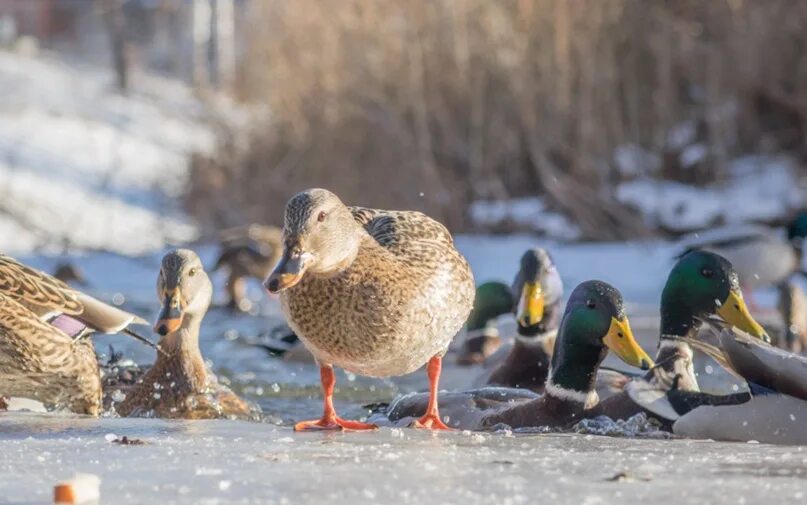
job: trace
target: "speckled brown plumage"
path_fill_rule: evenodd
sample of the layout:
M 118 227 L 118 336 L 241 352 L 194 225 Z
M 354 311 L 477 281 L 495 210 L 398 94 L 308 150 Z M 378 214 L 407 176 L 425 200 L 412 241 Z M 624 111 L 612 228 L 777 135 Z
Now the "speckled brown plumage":
M 101 405 L 101 382 L 93 346 L 85 336 L 92 331 L 115 332 L 141 320 L 135 316 L 110 306 L 71 288 L 53 277 L 24 265 L 5 255 L 0 255 L 0 396 L 19 396 L 38 400 L 50 407 L 65 407 L 79 413 L 99 415 Z M 67 315 L 79 322 L 76 326 L 84 329 L 77 335 L 69 335 L 49 322 L 58 315 Z
M 156 363 L 132 386 L 119 388 L 127 396 L 115 406 L 116 412 L 122 416 L 152 416 L 168 418 L 204 419 L 223 418 L 249 418 L 253 414 L 249 405 L 221 384 L 208 372 L 199 348 L 199 332 L 202 320 L 209 307 L 212 296 L 212 286 L 199 258 L 195 253 L 189 250 L 180 249 L 169 253 L 164 257 L 158 283 L 158 294 L 165 304 L 172 304 L 171 292 L 180 297 L 179 304 L 183 311 L 174 315 L 180 319 L 177 328 L 162 337 L 159 345 L 163 352 L 158 353 Z
M 281 304 L 291 326 L 321 364 L 338 366 L 358 374 L 381 377 L 411 373 L 434 356 L 443 354 L 455 334 L 460 330 L 472 307 L 474 295 L 474 281 L 469 265 L 454 246 L 452 237 L 445 227 L 420 212 L 408 211 L 388 211 L 355 207 L 348 209 L 331 193 L 324 190 L 313 190 L 297 196 L 288 203 L 284 229 L 287 251 L 303 247 L 328 267 L 313 268 L 293 287 L 282 292 Z M 321 236 L 311 232 L 318 224 L 314 212 L 327 209 L 322 225 L 333 229 Z
M 246 297 L 246 279 L 253 278 L 262 281 L 268 276 L 282 254 L 282 231 L 275 226 L 254 225 L 226 230 L 221 233 L 222 238 L 221 251 L 213 270 L 224 268 L 228 271 L 228 279 L 225 286 L 228 296 L 228 307 L 235 309 L 247 309 L 251 304 Z

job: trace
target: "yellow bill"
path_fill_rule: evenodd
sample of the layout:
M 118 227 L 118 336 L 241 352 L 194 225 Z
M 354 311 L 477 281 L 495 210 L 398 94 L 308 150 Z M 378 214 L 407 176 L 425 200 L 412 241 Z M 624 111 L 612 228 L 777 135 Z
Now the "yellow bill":
M 523 327 L 527 327 L 538 323 L 543 319 L 544 311 L 544 295 L 542 287 L 539 283 L 528 282 L 524 284 L 518 310 L 518 322 Z
M 731 290 L 727 298 L 718 309 L 717 314 L 726 322 L 747 333 L 769 343 L 770 339 L 763 327 L 752 317 L 743 299 L 742 292 Z
M 612 316 L 609 329 L 603 341 L 605 345 L 627 364 L 646 370 L 653 366 L 653 361 L 639 345 L 634 338 L 627 318 L 621 321 Z

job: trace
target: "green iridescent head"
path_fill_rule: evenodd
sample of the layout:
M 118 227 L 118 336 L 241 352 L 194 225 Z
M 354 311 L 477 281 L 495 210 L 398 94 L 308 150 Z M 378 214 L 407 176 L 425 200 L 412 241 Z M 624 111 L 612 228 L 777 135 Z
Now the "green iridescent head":
M 730 262 L 721 256 L 710 252 L 695 250 L 682 255 L 669 274 L 661 299 L 661 327 L 662 335 L 671 336 L 685 336 L 700 326 L 698 320 L 710 316 L 717 316 L 740 329 L 758 338 L 767 339 L 767 333 L 751 316 L 744 301 L 737 274 Z

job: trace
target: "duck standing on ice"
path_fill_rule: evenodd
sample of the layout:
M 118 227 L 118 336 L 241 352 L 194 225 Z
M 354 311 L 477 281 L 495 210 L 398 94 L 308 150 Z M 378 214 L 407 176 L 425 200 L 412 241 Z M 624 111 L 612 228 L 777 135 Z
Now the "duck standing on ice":
M 310 189 L 294 196 L 287 204 L 284 219 L 284 252 L 281 260 L 265 284 L 270 292 L 279 293 L 283 311 L 291 327 L 315 356 L 320 366 L 325 409 L 320 420 L 299 422 L 294 430 L 357 430 L 374 429 L 376 425 L 343 419 L 337 416 L 332 401 L 335 380 L 333 365 L 357 374 L 378 377 L 401 375 L 412 372 L 428 362 L 427 370 L 430 382 L 430 398 L 426 413 L 413 425 L 431 429 L 448 429 L 438 414 L 437 390 L 443 356 L 455 334 L 462 328 L 473 306 L 475 287 L 472 273 L 467 262 L 454 246 L 452 237 L 444 226 L 418 211 L 391 211 L 345 206 L 335 194 L 323 189 Z

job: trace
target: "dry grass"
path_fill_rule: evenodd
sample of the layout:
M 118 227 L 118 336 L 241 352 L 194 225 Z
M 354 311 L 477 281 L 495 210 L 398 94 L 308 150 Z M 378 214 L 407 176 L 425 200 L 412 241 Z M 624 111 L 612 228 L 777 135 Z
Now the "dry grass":
M 647 232 L 637 216 L 614 201 L 611 188 L 622 177 L 613 164 L 614 147 L 630 142 L 663 155 L 663 165 L 644 169 L 652 175 L 699 183 L 721 177 L 726 159 L 746 151 L 806 150 L 807 93 L 807 2 L 796 0 L 537 0 L 533 1 L 445 0 L 372 1 L 356 0 L 267 0 L 252 3 L 250 49 L 241 73 L 243 97 L 268 104 L 273 114 L 271 123 L 255 127 L 237 142 L 225 142 L 217 160 L 199 160 L 189 201 L 209 220 L 220 224 L 248 220 L 278 222 L 285 200 L 295 191 L 312 186 L 331 187 L 351 203 L 392 208 L 416 208 L 430 213 L 456 229 L 466 228 L 466 206 L 474 199 L 546 194 L 553 206 L 569 214 L 590 238 L 622 238 Z M 667 141 L 671 129 L 685 121 L 698 125 L 698 141 L 708 145 L 708 160 L 688 170 L 680 169 L 676 148 Z

